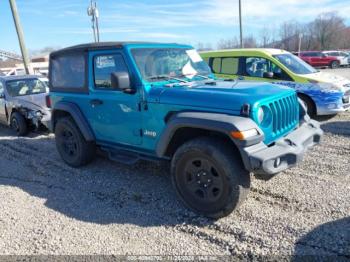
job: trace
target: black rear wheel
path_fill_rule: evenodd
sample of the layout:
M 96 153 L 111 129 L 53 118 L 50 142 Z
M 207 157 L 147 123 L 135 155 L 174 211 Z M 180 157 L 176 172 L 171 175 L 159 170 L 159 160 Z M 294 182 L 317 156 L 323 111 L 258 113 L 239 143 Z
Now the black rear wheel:
M 17 136 L 25 136 L 28 132 L 28 126 L 25 118 L 24 117 L 24 116 L 17 112 L 13 112 L 15 113 L 12 113 L 10 121 L 11 121 L 11 128 L 13 129 Z
M 211 218 L 219 218 L 228 215 L 240 205 L 246 197 L 250 187 L 250 173 L 244 169 L 239 153 L 235 154 L 236 151 L 219 139 L 207 138 L 199 138 L 188 142 L 181 146 L 176 152 L 172 161 L 172 180 L 175 188 L 180 198 L 184 204 L 196 212 Z
M 55 136 L 56 146 L 59 153 L 63 160 L 69 165 L 73 167 L 77 167 L 85 165 L 89 163 L 94 159 L 96 150 L 96 146 L 93 142 L 89 142 L 85 140 L 79 129 L 76 125 L 73 119 L 69 117 L 65 117 L 58 120 L 56 124 L 55 131 Z

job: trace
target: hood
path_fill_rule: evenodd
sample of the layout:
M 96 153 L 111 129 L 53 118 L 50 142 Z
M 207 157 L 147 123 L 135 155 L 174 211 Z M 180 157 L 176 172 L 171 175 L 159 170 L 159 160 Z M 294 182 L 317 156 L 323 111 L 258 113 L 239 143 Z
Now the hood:
M 209 85 L 202 82 L 195 82 L 190 85 L 176 85 L 171 87 L 164 86 L 152 88 L 149 94 L 149 101 L 165 104 L 169 104 L 207 108 L 220 109 L 240 112 L 242 105 L 248 103 L 254 108 L 256 103 L 260 103 L 265 102 L 294 93 L 293 89 L 269 83 L 261 82 L 240 81 L 236 82 L 224 81 L 215 81 L 216 85 Z
M 350 89 L 350 80 L 349 80 L 346 78 L 335 74 L 322 72 L 318 72 L 316 73 L 305 75 L 299 75 L 309 80 L 316 81 L 322 83 L 330 84 L 334 85 L 338 87 L 340 91 L 345 91 L 348 89 Z
M 47 108 L 46 103 L 46 99 L 47 93 L 43 93 L 39 94 L 25 96 L 15 97 L 12 98 L 12 102 L 17 105 L 19 105 L 18 104 L 30 109 L 36 110 L 40 110 L 49 111 L 49 108 Z

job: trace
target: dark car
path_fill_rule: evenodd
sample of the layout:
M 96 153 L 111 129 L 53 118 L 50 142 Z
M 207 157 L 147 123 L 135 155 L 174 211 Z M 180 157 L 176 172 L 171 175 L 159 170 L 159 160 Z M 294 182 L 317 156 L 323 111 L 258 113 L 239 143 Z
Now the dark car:
M 10 126 L 13 128 L 17 135 L 21 136 L 26 135 L 30 129 L 37 129 L 43 126 L 46 127 L 51 117 L 51 112 L 46 103 L 47 91 L 48 93 L 47 85 L 36 76 L 27 75 L 29 76 L 14 76 L 0 77 L 0 123 Z
M 299 53 L 299 57 L 312 66 L 317 67 L 324 67 L 337 68 L 340 66 L 340 62 L 338 58 L 333 56 L 330 56 L 321 52 L 317 51 L 305 51 Z

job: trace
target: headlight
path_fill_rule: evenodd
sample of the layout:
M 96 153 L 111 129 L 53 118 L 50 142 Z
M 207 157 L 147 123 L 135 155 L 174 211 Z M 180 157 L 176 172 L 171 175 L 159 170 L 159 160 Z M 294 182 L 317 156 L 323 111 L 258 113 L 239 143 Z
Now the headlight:
M 320 89 L 324 91 L 328 91 L 332 92 L 337 91 L 342 91 L 343 89 L 343 87 L 337 85 L 332 83 L 319 83 L 317 84 Z
M 272 113 L 270 109 L 267 106 L 263 106 L 259 108 L 257 114 L 257 118 L 258 124 L 264 127 L 268 127 L 271 124 L 272 120 Z

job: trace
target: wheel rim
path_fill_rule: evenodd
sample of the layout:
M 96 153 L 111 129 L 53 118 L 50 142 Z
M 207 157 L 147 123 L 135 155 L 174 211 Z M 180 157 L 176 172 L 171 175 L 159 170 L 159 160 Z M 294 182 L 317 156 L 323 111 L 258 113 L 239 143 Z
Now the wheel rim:
M 18 134 L 20 130 L 17 120 L 14 118 L 12 120 L 11 126 L 12 124 L 13 131 L 14 129 L 17 134 Z
M 184 169 L 185 174 L 185 179 L 184 183 L 185 189 L 190 195 L 194 197 L 198 200 L 202 202 L 213 202 L 218 200 L 221 196 L 224 189 L 223 175 L 212 161 L 203 157 L 199 157 L 187 162 Z
M 72 132 L 68 130 L 63 130 L 61 134 L 61 137 L 62 147 L 65 153 L 70 156 L 74 156 L 77 154 L 78 146 L 77 142 Z

